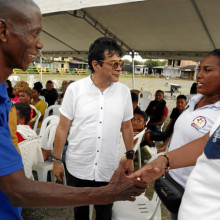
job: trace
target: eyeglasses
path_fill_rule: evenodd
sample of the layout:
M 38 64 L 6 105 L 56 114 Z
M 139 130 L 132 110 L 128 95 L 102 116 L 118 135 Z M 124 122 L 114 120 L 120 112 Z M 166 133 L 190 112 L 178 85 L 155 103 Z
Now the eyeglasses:
M 107 63 L 113 66 L 112 67 L 115 71 L 118 67 L 119 66 L 122 68 L 124 64 L 124 61 L 120 60 L 121 61 L 110 62 L 102 60 L 97 61 L 100 62 Z

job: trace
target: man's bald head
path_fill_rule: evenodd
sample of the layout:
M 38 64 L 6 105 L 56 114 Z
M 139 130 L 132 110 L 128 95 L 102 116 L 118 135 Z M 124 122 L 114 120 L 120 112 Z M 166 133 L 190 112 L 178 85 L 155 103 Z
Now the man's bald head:
M 26 15 L 30 6 L 35 7 L 36 7 L 40 10 L 37 4 L 32 0 L 0 0 L 0 19 L 4 19 L 6 21 L 10 23 L 12 22 L 14 25 L 14 23 L 27 22 L 29 21 L 29 19 Z M 15 16 L 18 15 L 20 16 Z M 22 15 L 24 16 L 21 16 Z

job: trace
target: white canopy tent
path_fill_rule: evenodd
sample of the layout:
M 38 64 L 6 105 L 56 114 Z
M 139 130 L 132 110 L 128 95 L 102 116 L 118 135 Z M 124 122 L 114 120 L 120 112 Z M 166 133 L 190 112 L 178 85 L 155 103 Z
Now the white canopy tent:
M 35 0 L 39 5 L 43 14 L 43 27 L 42 40 L 44 44 L 43 54 L 50 56 L 86 56 L 90 43 L 96 38 L 104 35 L 116 38 L 123 48 L 126 53 L 133 50 L 137 52 L 144 58 L 163 58 L 190 59 L 199 60 L 208 52 L 216 48 L 220 48 L 220 27 L 218 23 L 220 19 L 220 0 L 148 0 L 144 1 L 124 0 L 57 0 L 50 1 L 40 0 Z
M 55 0 L 51 1 L 39 0 L 35 0 L 40 7 L 43 15 L 43 30 L 41 36 L 44 46 L 42 53 L 45 56 L 65 57 L 72 56 L 87 57 L 87 53 L 89 46 L 95 39 L 104 35 L 115 38 L 126 53 L 134 51 L 139 53 L 144 58 L 184 59 L 199 60 L 209 52 L 216 48 L 220 48 L 220 26 L 218 22 L 220 19 L 220 0 L 144 0 L 142 1 L 134 0 Z

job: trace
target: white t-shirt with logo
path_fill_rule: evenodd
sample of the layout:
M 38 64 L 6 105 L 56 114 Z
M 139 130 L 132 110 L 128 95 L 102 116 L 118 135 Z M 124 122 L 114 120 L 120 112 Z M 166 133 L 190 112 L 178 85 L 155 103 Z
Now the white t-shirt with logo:
M 191 173 L 189 177 L 187 182 L 185 191 L 179 211 L 178 220 L 220 220 L 220 116 L 211 130 L 210 134 L 210 138 L 204 150 L 204 152 L 198 159 L 195 167 Z
M 174 150 L 186 144 L 203 136 L 208 132 L 209 132 L 216 120 L 220 114 L 220 101 L 216 102 L 216 103 L 204 106 L 195 110 L 194 109 L 196 104 L 201 100 L 203 96 L 199 94 L 191 98 L 189 103 L 185 111 L 180 115 L 175 123 L 174 127 L 174 131 L 172 137 L 168 151 Z M 186 181 L 194 166 L 170 170 L 169 173 L 173 179 L 185 188 Z

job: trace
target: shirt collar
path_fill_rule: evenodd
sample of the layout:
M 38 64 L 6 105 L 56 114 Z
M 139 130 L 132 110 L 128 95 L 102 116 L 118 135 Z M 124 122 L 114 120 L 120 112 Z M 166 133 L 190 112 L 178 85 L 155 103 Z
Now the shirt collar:
M 195 106 L 204 96 L 202 94 L 198 94 L 194 96 L 190 99 L 190 100 L 188 105 L 186 106 L 192 106 L 190 105 Z M 219 101 L 215 102 L 215 103 L 204 106 L 201 108 L 204 108 L 208 106 L 210 106 L 208 107 L 212 106 L 219 109 L 220 107 L 220 101 Z

